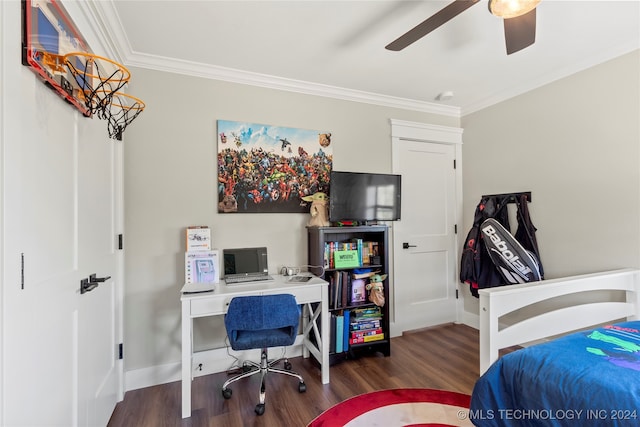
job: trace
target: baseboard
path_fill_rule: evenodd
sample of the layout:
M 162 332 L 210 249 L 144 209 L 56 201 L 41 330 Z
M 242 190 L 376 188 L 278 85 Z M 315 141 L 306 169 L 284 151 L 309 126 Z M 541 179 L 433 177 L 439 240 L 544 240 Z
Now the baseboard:
M 244 360 L 260 361 L 260 350 L 236 351 L 225 348 L 218 348 L 194 353 L 192 359 L 192 376 L 195 377 L 217 373 L 224 372 L 231 368 L 234 360 L 229 353 L 238 358 L 241 364 Z M 125 392 L 181 380 L 181 362 L 166 364 L 133 370 L 125 372 Z M 286 356 L 290 358 L 302 356 L 301 335 L 293 346 L 287 347 Z M 275 358 L 279 357 L 282 353 L 281 348 L 274 348 L 269 350 L 269 354 Z
M 462 311 L 461 317 L 460 319 L 460 323 L 464 324 L 478 330 L 480 329 L 479 323 L 480 323 L 479 315 L 470 313 L 466 311 Z

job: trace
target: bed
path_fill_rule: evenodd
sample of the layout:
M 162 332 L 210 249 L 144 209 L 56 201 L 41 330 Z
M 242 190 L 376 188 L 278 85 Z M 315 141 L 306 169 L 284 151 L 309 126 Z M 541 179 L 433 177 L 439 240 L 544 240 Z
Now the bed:
M 490 289 L 480 291 L 480 377 L 473 390 L 469 415 L 475 426 L 591 426 L 640 426 L 640 271 L 631 269 L 613 271 Z M 506 327 L 501 326 L 501 321 L 516 312 L 538 303 L 567 295 L 580 302 L 575 305 L 562 304 L 551 311 L 527 316 Z M 510 353 L 498 359 L 500 349 L 537 341 L 544 341 Z M 590 292 L 590 298 L 576 298 L 575 294 Z

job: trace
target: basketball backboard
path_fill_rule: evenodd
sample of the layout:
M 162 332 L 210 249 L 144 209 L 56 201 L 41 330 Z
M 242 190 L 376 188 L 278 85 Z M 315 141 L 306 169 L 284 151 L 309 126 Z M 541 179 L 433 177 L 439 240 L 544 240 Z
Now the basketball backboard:
M 63 59 L 66 54 L 73 52 L 86 52 L 91 53 L 89 46 L 59 0 L 22 0 L 22 25 L 23 29 L 22 48 L 22 63 L 33 71 L 51 88 L 67 101 L 74 106 L 85 116 L 91 116 L 91 110 L 86 106 L 84 94 L 78 83 L 65 64 Z M 85 68 L 84 64 L 78 63 L 76 68 Z

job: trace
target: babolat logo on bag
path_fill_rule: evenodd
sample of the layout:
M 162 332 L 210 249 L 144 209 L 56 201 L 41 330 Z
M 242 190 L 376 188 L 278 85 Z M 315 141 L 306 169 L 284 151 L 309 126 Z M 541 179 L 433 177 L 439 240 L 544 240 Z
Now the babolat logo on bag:
M 492 218 L 489 218 L 482 223 L 481 228 L 484 242 L 491 258 L 497 269 L 505 280 L 510 284 L 522 283 L 541 280 L 538 264 L 535 256 L 524 248 L 499 222 Z

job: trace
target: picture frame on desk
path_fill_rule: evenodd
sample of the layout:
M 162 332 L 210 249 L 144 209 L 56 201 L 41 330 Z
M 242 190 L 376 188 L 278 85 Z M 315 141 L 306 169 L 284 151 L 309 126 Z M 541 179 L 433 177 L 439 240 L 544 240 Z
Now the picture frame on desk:
M 365 290 L 366 283 L 366 279 L 352 279 L 352 288 L 351 301 L 350 299 L 351 304 L 357 304 L 366 302 L 366 288 Z
M 209 251 L 193 251 L 185 253 L 185 283 L 217 283 L 220 281 L 219 260 L 219 254 L 217 250 L 211 250 Z
M 186 230 L 186 252 L 205 251 L 211 251 L 211 234 L 210 230 L 208 226 L 189 226 Z

